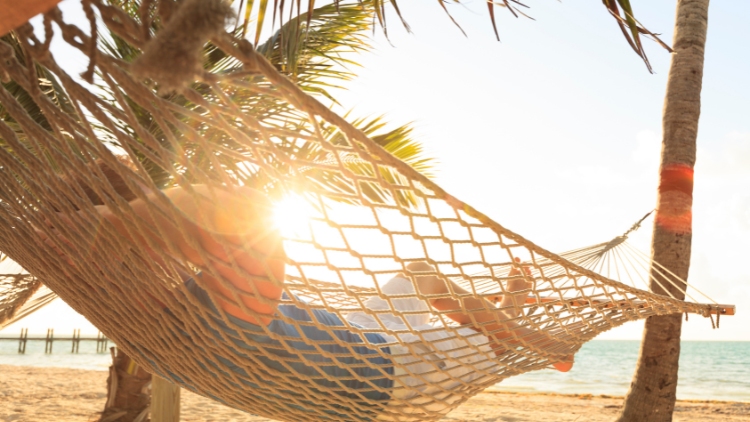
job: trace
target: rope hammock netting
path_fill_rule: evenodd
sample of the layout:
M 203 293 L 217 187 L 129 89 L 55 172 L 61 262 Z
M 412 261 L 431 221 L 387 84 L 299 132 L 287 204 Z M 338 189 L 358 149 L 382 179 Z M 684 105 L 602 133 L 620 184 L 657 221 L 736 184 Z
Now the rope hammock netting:
M 53 292 L 43 286 L 41 282 L 27 274 L 0 274 L 0 328 L 1 328 L 25 317 L 47 304 L 56 297 Z
M 582 267 L 609 278 L 625 282 L 636 288 L 647 288 L 651 280 L 655 280 L 657 284 L 675 286 L 693 302 L 710 301 L 717 307 L 708 315 L 716 314 L 716 327 L 718 328 L 721 315 L 734 315 L 735 309 L 733 305 L 721 305 L 716 303 L 709 297 L 672 273 L 661 264 L 652 260 L 648 255 L 627 242 L 629 234 L 640 228 L 641 224 L 652 213 L 650 212 L 623 234 L 609 241 L 560 253 L 557 255 Z M 5 274 L 0 277 L 0 329 L 22 319 L 52 302 L 58 296 L 29 274 Z M 539 306 L 548 303 L 556 303 L 560 301 L 551 297 L 537 298 L 532 295 L 526 298 L 526 302 Z M 588 302 L 581 298 L 574 298 L 567 301 L 572 306 L 588 306 Z M 604 300 L 597 303 L 604 308 L 615 308 L 617 304 Z M 502 295 L 487 298 L 494 302 L 500 302 Z M 688 293 L 687 287 L 693 288 L 699 299 Z M 657 278 L 649 271 L 652 261 Z M 674 296 L 668 289 L 664 288 L 668 295 Z M 532 313 L 536 309 L 532 307 L 527 313 Z
M 546 251 L 466 205 L 388 153 L 353 126 L 301 90 L 257 53 L 249 43 L 223 31 L 231 10 L 220 0 L 186 0 L 178 4 L 167 0 L 143 2 L 141 19 L 134 18 L 112 2 L 83 0 L 90 23 L 89 33 L 66 21 L 58 8 L 43 15 L 44 40 L 27 24 L 13 32 L 19 48 L 0 41 L 0 76 L 27 91 L 45 118 L 40 124 L 4 85 L 0 92 L 0 111 L 10 117 L 0 122 L 0 202 L 0 249 L 99 328 L 139 364 L 189 390 L 252 413 L 285 420 L 436 420 L 485 388 L 510 376 L 568 361 L 582 344 L 604 331 L 630 321 L 663 314 L 692 313 L 704 316 L 733 313 L 732 306 L 693 303 L 658 295 L 609 279 L 578 264 L 621 248 L 575 251 L 566 258 Z M 66 73 L 49 51 L 52 38 L 60 38 L 91 60 L 83 81 Z M 96 44 L 104 26 L 137 57 L 132 63 L 114 57 Z M 209 73 L 200 66 L 203 54 L 225 54 L 223 70 Z M 684 280 L 667 281 L 666 272 L 652 271 L 652 275 L 685 290 Z M 273 216 L 287 214 L 272 204 L 287 204 L 288 220 L 274 223 Z M 152 174 L 161 174 L 171 188 L 160 190 Z

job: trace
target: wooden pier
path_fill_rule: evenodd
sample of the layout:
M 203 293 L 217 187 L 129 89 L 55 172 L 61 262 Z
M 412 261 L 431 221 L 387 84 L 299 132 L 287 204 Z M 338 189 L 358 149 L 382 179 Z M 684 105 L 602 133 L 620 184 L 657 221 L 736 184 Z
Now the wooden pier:
M 47 329 L 46 337 L 28 337 L 28 328 L 22 328 L 19 337 L 0 337 L 0 341 L 18 341 L 18 354 L 26 354 L 26 346 L 29 341 L 45 341 L 45 354 L 51 354 L 53 350 L 53 344 L 60 341 L 71 342 L 71 353 L 75 354 L 79 353 L 79 349 L 81 341 L 96 341 L 96 353 L 106 353 L 108 349 L 108 344 L 109 340 L 103 333 L 98 332 L 96 337 L 81 337 L 81 329 L 74 329 L 72 337 L 64 337 L 54 338 L 54 329 Z

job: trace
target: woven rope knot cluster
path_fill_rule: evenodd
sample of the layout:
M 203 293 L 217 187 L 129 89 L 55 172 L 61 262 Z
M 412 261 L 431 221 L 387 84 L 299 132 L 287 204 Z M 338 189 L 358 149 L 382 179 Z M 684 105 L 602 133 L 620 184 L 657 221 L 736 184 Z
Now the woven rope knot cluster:
M 82 0 L 90 26 L 86 32 L 56 9 L 44 15 L 44 41 L 27 25 L 0 42 L 0 72 L 9 83 L 0 88 L 0 203 L 0 249 L 36 277 L 15 285 L 18 291 L 32 291 L 38 278 L 145 367 L 193 391 L 250 412 L 285 420 L 436 420 L 483 389 L 510 376 L 545 367 L 570 357 L 593 336 L 626 322 L 662 314 L 689 312 L 705 316 L 709 307 L 648 293 L 606 278 L 547 251 L 484 216 L 380 148 L 364 134 L 283 76 L 247 42 L 223 30 L 231 9 L 221 0 L 180 2 L 144 1 L 139 11 L 126 10 L 128 2 Z M 230 207 L 218 199 L 249 187 L 266 195 L 274 214 L 282 204 L 291 204 L 292 216 L 278 223 L 285 253 L 269 257 L 255 243 L 237 244 L 217 228 L 212 239 L 198 238 L 180 209 L 160 189 L 167 185 L 181 189 L 194 209 Z M 53 49 L 58 40 L 89 58 L 91 67 L 83 79 L 70 74 Z M 252 325 L 227 312 L 229 302 L 242 314 L 266 317 L 248 305 L 248 298 L 277 310 L 270 325 Z M 224 66 L 214 73 L 194 64 L 206 54 L 221 54 Z M 131 61 L 115 57 L 100 42 L 104 38 L 128 47 Z M 256 281 L 282 289 L 283 297 L 270 300 L 253 287 Z M 238 253 L 262 263 L 251 273 L 237 261 Z M 429 294 L 420 284 L 428 278 L 449 291 Z M 244 274 L 249 282 L 245 288 L 227 280 L 227 272 Z M 245 215 L 235 206 L 236 219 L 253 219 L 255 203 L 248 203 Z M 118 218 L 119 228 L 101 217 L 102 206 Z M 207 243 L 227 252 L 220 260 L 206 250 Z M 27 91 L 34 105 L 18 102 L 17 90 Z M 283 278 L 271 261 L 284 259 Z M 448 300 L 458 304 L 452 311 L 438 305 Z M 181 248 L 169 239 L 177 237 L 191 248 Z M 134 210 L 134 200 L 144 207 L 141 215 Z M 286 332 L 268 328 L 283 323 Z M 172 222 L 161 227 L 148 221 Z

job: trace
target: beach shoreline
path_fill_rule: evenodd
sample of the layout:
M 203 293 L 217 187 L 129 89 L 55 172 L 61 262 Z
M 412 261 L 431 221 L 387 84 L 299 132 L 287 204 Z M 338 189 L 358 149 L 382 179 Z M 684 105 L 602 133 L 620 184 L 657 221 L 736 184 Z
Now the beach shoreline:
M 77 422 L 95 421 L 106 400 L 106 371 L 98 371 L 62 368 L 48 368 L 0 365 L 0 422 L 39 422 L 44 421 Z M 443 421 L 483 421 L 488 422 L 499 421 L 527 422 L 546 421 L 606 422 L 614 420 L 622 404 L 622 397 L 606 395 L 512 392 L 488 389 L 449 414 Z M 750 415 L 750 402 L 742 402 L 703 400 L 678 400 L 673 420 L 680 422 L 715 421 L 746 421 Z M 270 419 L 250 415 L 189 392 L 181 390 L 181 422 L 195 421 L 266 422 Z

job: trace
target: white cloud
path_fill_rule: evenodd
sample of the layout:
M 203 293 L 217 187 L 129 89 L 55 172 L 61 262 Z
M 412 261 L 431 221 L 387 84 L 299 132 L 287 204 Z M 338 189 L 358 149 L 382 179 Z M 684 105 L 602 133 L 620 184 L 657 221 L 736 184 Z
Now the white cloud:
M 636 148 L 632 153 L 632 157 L 635 162 L 655 169 L 658 167 L 660 157 L 661 143 L 660 135 L 651 130 L 642 130 L 636 134 Z
M 730 167 L 733 172 L 738 172 L 742 174 L 750 174 L 750 132 L 744 132 L 732 131 L 727 136 L 728 142 L 723 152 L 726 159 Z
M 745 132 L 733 131 L 726 134 L 723 139 L 716 141 L 707 141 L 703 142 L 699 140 L 699 145 L 697 155 L 696 174 L 705 175 L 712 177 L 728 177 L 733 178 L 750 176 L 750 132 Z
M 722 204 L 721 211 L 714 217 L 722 219 L 727 228 L 734 231 L 746 232 L 750 232 L 750 195 L 744 193 L 732 195 L 727 201 Z
M 750 175 L 750 132 L 731 131 L 725 135 L 723 139 L 716 140 L 706 139 L 698 139 L 696 173 L 700 177 L 704 176 L 717 177 L 726 176 L 733 177 Z M 635 163 L 647 166 L 654 169 L 659 167 L 661 144 L 661 135 L 651 130 L 647 129 L 636 133 L 636 146 L 632 153 L 632 158 Z

